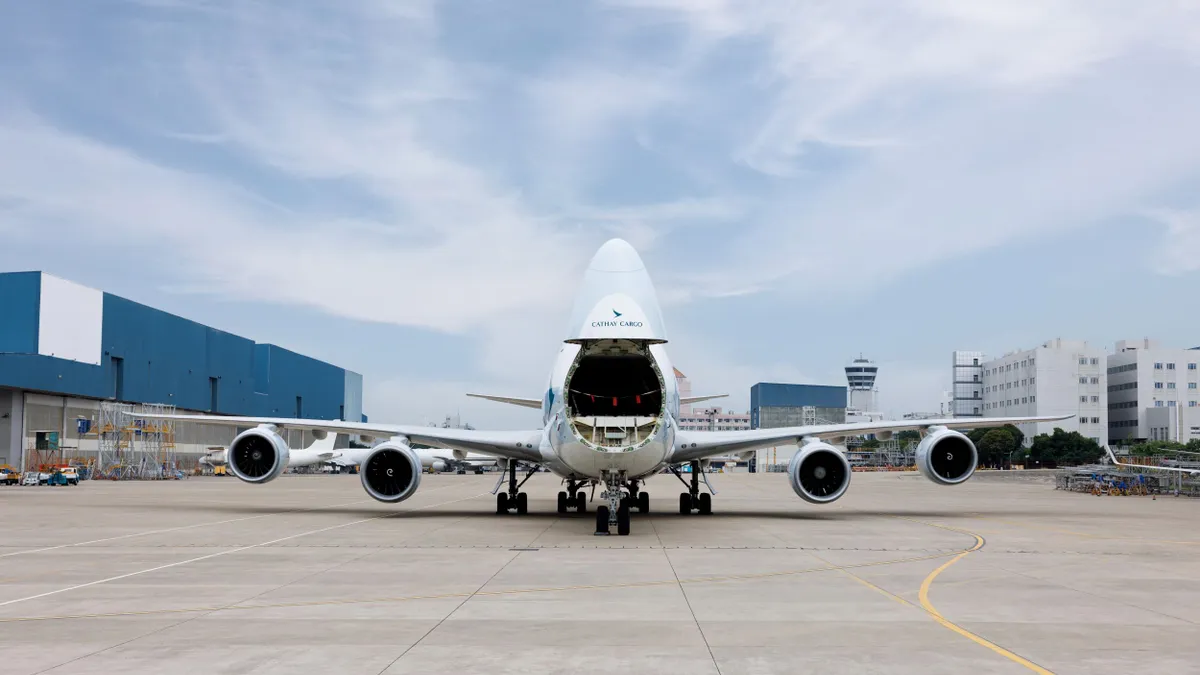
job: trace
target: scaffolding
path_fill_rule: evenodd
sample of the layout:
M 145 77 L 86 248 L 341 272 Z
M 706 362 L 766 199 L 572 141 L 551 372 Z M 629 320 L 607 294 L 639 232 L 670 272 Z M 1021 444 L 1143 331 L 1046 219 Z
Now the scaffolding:
M 117 480 L 174 478 L 179 467 L 175 441 L 175 425 L 173 420 L 149 419 L 145 415 L 173 414 L 176 407 L 162 404 L 145 404 L 135 405 L 105 401 L 100 404 L 100 420 L 94 430 L 98 441 L 98 452 L 95 470 L 90 474 L 94 478 Z

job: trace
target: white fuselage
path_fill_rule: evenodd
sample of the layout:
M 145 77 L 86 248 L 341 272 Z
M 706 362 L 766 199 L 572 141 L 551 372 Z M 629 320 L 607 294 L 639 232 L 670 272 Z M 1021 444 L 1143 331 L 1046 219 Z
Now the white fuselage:
M 621 473 L 631 480 L 661 471 L 674 445 L 679 411 L 679 396 L 673 369 L 665 349 L 665 332 L 656 293 L 639 255 L 625 241 L 613 240 L 604 245 L 591 261 L 578 295 L 572 317 L 571 330 L 556 359 L 542 405 L 544 429 L 540 449 L 544 465 L 560 476 L 577 479 L 602 477 L 602 473 Z M 622 346 L 636 352 L 643 377 L 621 379 L 616 375 L 600 384 L 601 394 L 587 385 L 574 385 L 581 378 L 581 355 L 607 347 L 615 352 Z M 604 378 L 604 365 L 590 370 L 591 382 Z M 613 413 L 604 412 L 610 397 Z M 617 412 L 618 398 L 623 409 Z M 582 410 L 585 404 L 594 410 Z M 627 407 L 636 401 L 637 408 Z

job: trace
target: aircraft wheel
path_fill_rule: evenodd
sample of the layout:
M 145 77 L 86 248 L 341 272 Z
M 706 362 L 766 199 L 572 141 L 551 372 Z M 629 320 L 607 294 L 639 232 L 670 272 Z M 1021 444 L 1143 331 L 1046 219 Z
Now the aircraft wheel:
M 557 496 L 557 512 L 560 514 L 565 514 L 568 509 L 568 497 L 566 491 L 560 491 Z
M 609 507 L 602 505 L 597 507 L 596 516 L 596 535 L 609 534 Z
M 650 513 L 650 507 L 649 494 L 646 492 L 640 492 L 638 495 L 638 509 L 640 513 L 645 514 Z
M 505 492 L 501 492 L 497 494 L 497 514 L 503 514 L 508 512 L 509 506 L 508 494 Z
M 575 496 L 577 513 L 586 513 L 587 509 L 587 499 L 586 494 L 582 491 L 578 491 Z
M 708 493 L 700 493 L 698 501 L 699 501 L 698 510 L 701 515 L 711 515 L 712 511 L 711 502 L 711 495 Z
M 627 503 L 620 508 L 619 509 L 617 515 L 617 532 L 619 536 L 628 536 L 630 532 L 630 509 Z
M 681 515 L 689 515 L 692 511 L 692 496 L 688 493 L 681 493 L 679 503 L 679 511 Z
M 523 515 L 527 513 L 528 505 L 528 498 L 527 493 L 521 492 L 516 495 L 516 509 L 517 513 Z

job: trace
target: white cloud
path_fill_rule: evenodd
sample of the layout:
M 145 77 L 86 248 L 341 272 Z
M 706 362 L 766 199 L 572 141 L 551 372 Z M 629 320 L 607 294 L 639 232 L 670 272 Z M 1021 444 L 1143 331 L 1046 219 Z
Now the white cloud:
M 1158 273 L 1170 275 L 1179 275 L 1200 270 L 1200 211 L 1158 210 L 1146 214 L 1165 226 L 1164 241 L 1147 264 L 1148 268 Z
M 1023 240 L 1034 242 L 1168 202 L 1163 193 L 1190 184 L 1200 166 L 1198 67 L 1200 23 L 1195 5 L 1168 2 L 1056 1 L 1031 3 L 930 1 L 798 3 L 758 0 L 622 0 L 588 16 L 594 24 L 555 27 L 560 41 L 521 43 L 522 55 L 457 53 L 453 43 L 497 36 L 488 22 L 457 22 L 437 4 L 370 2 L 321 6 L 173 0 L 142 0 L 154 20 L 98 22 L 87 62 L 55 48 L 28 54 L 38 73 L 4 69 L 7 97 L 40 113 L 0 117 L 0 229 L 31 250 L 40 236 L 146 251 L 158 283 L 227 297 L 313 306 L 335 316 L 478 334 L 477 379 L 538 391 L 584 260 L 603 238 L 623 235 L 647 253 L 665 303 L 678 304 L 773 291 L 776 297 L 814 299 L 786 328 L 827 304 L 861 303 L 879 285 L 947 260 Z M 697 380 L 736 392 L 754 381 L 805 376 L 714 335 L 707 347 L 672 344 Z M 1195 271 L 1196 215 L 1155 211 L 1169 235 L 1157 267 L 1173 275 Z M 906 385 L 932 395 L 932 367 L 912 364 Z M 674 335 L 691 335 L 709 326 L 677 326 Z

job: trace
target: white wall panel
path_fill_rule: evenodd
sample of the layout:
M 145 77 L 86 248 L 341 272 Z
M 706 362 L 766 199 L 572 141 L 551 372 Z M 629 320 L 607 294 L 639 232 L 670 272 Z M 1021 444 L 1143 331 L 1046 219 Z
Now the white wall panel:
M 101 363 L 102 348 L 103 292 L 46 274 L 42 274 L 41 285 L 38 352 L 43 355 L 97 365 Z

